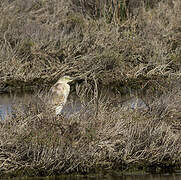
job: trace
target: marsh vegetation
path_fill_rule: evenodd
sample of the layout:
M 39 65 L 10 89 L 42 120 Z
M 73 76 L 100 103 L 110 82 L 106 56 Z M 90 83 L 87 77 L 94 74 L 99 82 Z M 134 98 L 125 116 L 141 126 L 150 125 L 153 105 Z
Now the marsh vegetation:
M 115 170 L 119 171 L 138 170 L 153 172 L 172 172 L 176 169 L 180 169 L 181 161 L 181 93 L 180 89 L 181 61 L 181 0 L 158 1 L 154 0 L 149 1 L 141 0 L 135 1 L 131 0 L 109 1 L 105 0 L 99 1 L 89 0 L 85 1 L 79 0 L 11 0 L 0 1 L 0 92 L 33 91 L 34 97 L 31 101 L 14 104 L 15 115 L 0 123 L 0 175 L 16 175 L 49 175 L 67 173 L 76 173 L 83 174 Z M 46 92 L 60 77 L 65 75 L 76 77 L 78 80 L 71 84 L 71 93 L 79 98 L 84 108 L 80 112 L 69 118 L 54 115 L 46 104 L 46 100 L 39 95 Z M 120 106 L 127 94 L 136 96 L 144 100 L 148 107 L 145 111 L 126 110 Z M 43 116 L 37 116 L 41 112 Z

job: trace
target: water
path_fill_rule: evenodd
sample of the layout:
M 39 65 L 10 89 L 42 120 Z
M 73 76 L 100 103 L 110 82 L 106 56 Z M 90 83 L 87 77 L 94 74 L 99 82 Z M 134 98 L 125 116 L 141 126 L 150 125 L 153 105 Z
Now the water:
M 12 113 L 12 109 L 10 104 L 2 104 L 4 105 L 0 105 L 0 118 L 1 120 L 5 120 L 9 115 L 10 117 Z
M 131 174 L 129 175 L 101 175 L 103 176 L 97 175 L 82 176 L 70 175 L 61 176 L 47 177 L 34 177 L 30 178 L 26 177 L 22 178 L 15 178 L 11 180 L 181 180 L 181 174 L 157 174 L 153 175 L 147 174 Z
M 145 102 L 140 98 L 134 97 L 133 97 L 129 99 L 122 104 L 122 107 L 126 110 L 130 110 L 128 109 L 133 110 L 148 110 L 149 109 Z
M 0 120 L 5 120 L 10 117 L 15 113 L 13 109 L 13 104 L 17 105 L 21 102 L 28 102 L 32 99 L 32 95 L 30 94 L 21 94 L 15 95 L 17 94 L 12 95 L 8 94 L 0 94 Z
M 0 120 L 5 120 L 10 117 L 17 113 L 15 111 L 15 110 L 13 107 L 14 105 L 17 106 L 21 103 L 22 105 L 25 104 L 29 104 L 29 103 L 37 100 L 35 96 L 31 94 L 19 94 L 13 95 L 5 94 L 1 94 L 0 97 Z M 69 102 L 67 102 L 65 106 L 62 110 L 62 115 L 66 117 L 66 118 L 70 118 L 73 114 L 74 115 L 79 112 L 83 109 L 83 105 L 82 107 L 80 100 L 76 99 L 77 100 L 69 100 Z M 21 108 L 23 112 L 24 109 L 25 108 Z
M 34 95 L 30 94 L 20 94 L 11 96 L 7 94 L 1 94 L 0 97 L 0 118 L 1 120 L 5 120 L 14 113 L 15 115 L 15 112 L 13 112 L 12 104 L 16 104 L 15 105 L 21 102 L 22 103 L 29 104 L 27 103 L 33 100 L 31 99 L 35 99 L 36 102 L 36 98 Z M 69 100 L 66 104 L 62 110 L 62 115 L 66 117 L 66 118 L 70 118 L 71 116 L 76 114 L 82 111 L 88 111 L 87 107 L 83 106 L 80 101 L 78 97 L 76 98 L 74 97 L 73 99 L 69 99 Z M 121 103 L 118 103 L 117 107 L 127 111 L 138 110 L 148 110 L 148 106 L 145 103 L 141 98 L 131 97 L 125 101 Z
M 12 114 L 12 110 L 10 100 L 11 102 L 10 98 L 11 99 L 9 95 L 3 94 L 5 95 L 1 95 L 0 98 L 0 118 L 1 120 L 5 120 L 6 118 Z

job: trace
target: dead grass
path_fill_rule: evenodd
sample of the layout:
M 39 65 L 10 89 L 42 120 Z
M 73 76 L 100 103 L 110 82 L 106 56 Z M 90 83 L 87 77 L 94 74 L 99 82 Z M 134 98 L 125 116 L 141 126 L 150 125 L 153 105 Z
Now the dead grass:
M 61 0 L 43 1 L 19 0 L 11 1 L 5 0 L 0 2 L 0 91 L 33 90 L 49 88 L 60 76 L 67 75 L 79 77 L 80 81 L 74 83 L 72 89 L 83 99 L 88 96 L 95 99 L 91 101 L 98 106 L 97 99 L 106 88 L 113 94 L 124 94 L 139 89 L 142 93 L 150 95 L 154 101 L 149 112 L 145 114 L 137 112 L 130 113 L 114 110 L 110 112 L 108 107 L 100 102 L 95 114 L 90 116 L 83 112 L 78 116 L 67 119 L 60 117 L 55 117 L 44 103 L 27 105 L 27 112 L 23 113 L 19 110 L 15 118 L 9 120 L 1 125 L 0 138 L 0 158 L 1 166 L 0 171 L 2 175 L 6 173 L 36 175 L 46 175 L 75 172 L 82 173 L 94 172 L 100 169 L 117 169 L 124 170 L 134 167 L 149 170 L 157 166 L 162 170 L 168 167 L 180 166 L 180 97 L 179 90 L 173 93 L 174 86 L 179 87 L 181 71 L 181 46 L 180 42 L 181 36 L 181 5 L 180 0 L 170 1 L 148 1 L 141 0 L 137 1 L 113 1 L 112 5 L 109 1 L 96 1 L 90 0 L 85 2 L 80 0 Z M 41 118 L 36 115 L 41 112 L 45 112 Z
M 174 92 L 174 94 L 156 100 L 150 105 L 150 109 L 146 112 L 134 111 L 126 111 L 120 108 L 113 108 L 109 110 L 110 102 L 104 103 L 99 100 L 99 111 L 95 115 L 95 106 L 91 103 L 87 104 L 86 109 L 68 119 L 61 116 L 55 116 L 44 103 L 39 101 L 23 104 L 24 112 L 20 108 L 21 105 L 16 104 L 16 117 L 9 118 L 8 120 L 1 124 L 0 139 L 0 157 L 1 167 L 0 173 L 2 176 L 7 175 L 13 175 L 17 176 L 28 175 L 28 176 L 51 175 L 66 173 L 77 173 L 81 174 L 104 171 L 117 170 L 126 171 L 132 169 L 154 172 L 171 172 L 180 167 L 181 156 L 180 155 L 181 134 L 180 107 L 180 92 Z M 43 116 L 38 116 L 39 112 L 43 112 Z M 168 103 L 173 102 L 173 98 L 176 99 L 176 103 Z M 89 111 L 93 106 L 93 110 Z
M 91 84 L 95 84 L 93 77 L 97 79 L 100 88 L 103 86 L 114 86 L 115 91 L 122 91 L 121 87 L 128 88 L 153 89 L 163 92 L 170 84 L 172 80 L 180 77 L 180 26 L 180 1 L 159 2 L 151 1 L 147 5 L 141 0 L 136 4 L 132 1 L 123 1 L 117 4 L 115 0 L 113 4 L 97 1 L 86 1 L 87 5 L 82 1 L 77 0 L 61 1 L 24 1 L 18 0 L 13 2 L 5 1 L 1 2 L 0 39 L 1 40 L 0 55 L 1 91 L 10 91 L 18 89 L 26 89 L 43 88 L 49 86 L 62 75 L 67 74 L 74 76 L 79 76 Z M 137 9 L 138 13 L 133 12 Z

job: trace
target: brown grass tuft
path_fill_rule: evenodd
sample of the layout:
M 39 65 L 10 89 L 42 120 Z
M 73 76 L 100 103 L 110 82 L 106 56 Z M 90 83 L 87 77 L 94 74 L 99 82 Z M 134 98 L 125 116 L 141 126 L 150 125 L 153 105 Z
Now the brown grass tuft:
M 85 1 L 74 0 L 64 1 L 29 1 L 25 2 L 20 0 L 11 2 L 7 1 L 1 2 L 0 39 L 1 40 L 0 53 L 1 91 L 11 91 L 18 88 L 23 89 L 43 88 L 49 86 L 62 75 L 67 74 L 81 77 L 86 80 L 92 85 L 95 77 L 99 83 L 99 87 L 113 85 L 118 91 L 122 91 L 120 86 L 133 89 L 137 88 L 154 89 L 162 92 L 169 86 L 171 81 L 180 76 L 180 65 L 179 61 L 180 57 L 180 3 L 178 0 L 173 2 L 155 1 L 150 1 L 150 5 L 145 3 L 149 1 L 140 1 L 136 4 L 132 1 L 123 1 L 110 3 L 106 1 Z M 111 18 L 110 23 L 106 21 L 109 15 Z M 139 10 L 136 15 L 132 12 L 137 9 Z M 128 11 L 134 15 L 129 15 Z
M 13 174 L 14 175 L 27 175 L 31 176 L 38 175 L 48 175 L 66 173 L 87 173 L 100 171 L 117 170 L 125 171 L 132 169 L 141 169 L 145 171 L 154 172 L 173 171 L 180 166 L 181 157 L 180 152 L 181 137 L 180 133 L 181 129 L 180 116 L 180 93 L 178 92 L 165 98 L 163 97 L 159 100 L 154 101 L 150 106 L 150 110 L 146 112 L 136 111 L 125 111 L 124 109 L 115 107 L 109 110 L 109 102 L 106 103 L 99 100 L 99 111 L 95 114 L 95 105 L 91 103 L 87 104 L 86 109 L 75 115 L 70 118 L 59 116 L 55 116 L 43 102 L 32 102 L 22 106 L 29 111 L 22 111 L 16 104 L 16 117 L 9 118 L 8 120 L 1 124 L 0 140 L 1 144 L 0 154 L 1 158 L 1 175 Z M 177 99 L 178 104 L 169 103 L 173 98 Z M 37 114 L 43 112 L 41 117 Z

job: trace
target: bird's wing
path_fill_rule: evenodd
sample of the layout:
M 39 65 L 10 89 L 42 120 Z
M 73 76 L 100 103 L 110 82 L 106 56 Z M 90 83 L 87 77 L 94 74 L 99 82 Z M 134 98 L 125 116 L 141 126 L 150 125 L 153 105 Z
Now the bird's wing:
M 56 83 L 50 90 L 50 102 L 51 100 L 52 104 L 56 104 L 59 105 L 60 103 L 64 103 L 65 99 L 64 90 L 65 90 L 64 85 L 63 83 Z

